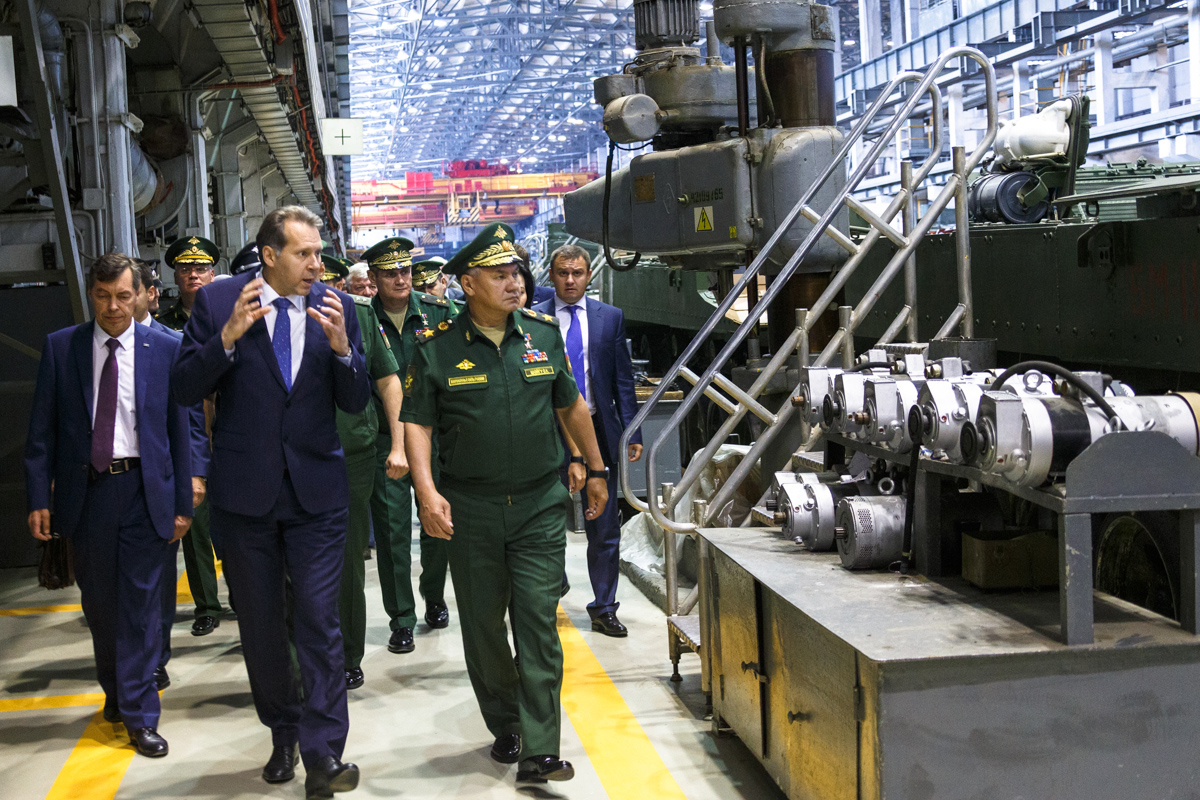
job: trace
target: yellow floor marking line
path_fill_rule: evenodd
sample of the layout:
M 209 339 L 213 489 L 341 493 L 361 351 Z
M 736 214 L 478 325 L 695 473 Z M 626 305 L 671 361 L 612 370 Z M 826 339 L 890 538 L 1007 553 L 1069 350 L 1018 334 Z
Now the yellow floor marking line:
M 177 604 L 182 603 L 192 603 L 194 598 L 190 590 L 190 586 L 187 579 L 186 571 L 181 571 L 177 581 L 176 592 L 176 600 Z
M 675 800 L 687 799 L 619 692 L 576 628 L 560 607 L 558 611 L 558 628 L 564 656 L 564 674 L 561 701 L 610 800 Z
M 83 607 L 79 604 L 65 604 L 60 605 L 4 609 L 0 609 L 0 616 L 17 616 L 64 612 L 81 612 Z
M 115 733 L 113 725 L 103 721 L 101 711 L 97 710 L 78 742 L 65 762 L 45 800 L 113 800 L 136 751 L 124 735 Z
M 0 713 L 6 712 L 87 706 L 102 706 L 105 700 L 105 696 L 102 692 L 73 695 L 49 696 L 42 696 L 7 699 L 0 699 Z

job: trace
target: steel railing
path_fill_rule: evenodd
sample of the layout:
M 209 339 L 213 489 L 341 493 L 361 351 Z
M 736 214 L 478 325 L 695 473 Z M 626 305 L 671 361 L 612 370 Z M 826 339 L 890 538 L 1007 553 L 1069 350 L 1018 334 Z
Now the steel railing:
M 704 467 L 748 412 L 753 413 L 768 424 L 734 472 L 707 504 L 705 518 L 692 523 L 673 521 L 674 501 L 643 503 L 630 488 L 628 462 L 622 459 L 619 472 L 625 497 L 636 509 L 647 512 L 668 532 L 691 533 L 718 514 L 776 436 L 791 420 L 795 410 L 789 399 L 773 414 L 756 400 L 794 351 L 800 354 L 801 365 L 808 366 L 808 333 L 881 237 L 896 243 L 897 251 L 856 308 L 842 308 L 838 331 L 813 364 L 824 367 L 841 351 L 844 361 L 852 356 L 853 334 L 900 271 L 905 273 L 905 305 L 880 340 L 886 344 L 905 330 L 910 340 L 917 338 L 915 248 L 952 199 L 956 199 L 959 302 L 938 335 L 945 336 L 958 326 L 965 337 L 973 334 L 969 241 L 966 217 L 967 178 L 993 144 L 998 126 L 995 75 L 988 58 L 975 48 L 959 47 L 944 52 L 924 73 L 906 72 L 895 76 L 853 128 L 821 176 L 803 194 L 726 297 L 669 370 L 623 434 L 618 452 L 626 452 L 632 433 L 642 425 L 674 381 L 681 376 L 700 391 L 689 392 L 645 453 L 646 487 L 657 487 L 658 450 L 705 394 L 730 415 L 705 448 L 695 455 L 680 480 L 667 494 L 678 499 L 695 483 Z M 822 235 L 836 240 L 849 256 L 811 309 L 797 313 L 798 325 L 748 390 L 742 390 L 719 374 Z M 943 150 L 942 99 L 936 81 L 949 62 L 962 58 L 977 62 L 986 84 L 987 128 L 984 137 L 969 157 L 961 147 L 953 147 L 953 172 L 923 215 L 915 214 L 914 193 L 930 173 Z M 934 147 L 915 173 L 910 164 L 902 170 L 902 188 L 883 212 L 875 212 L 850 196 L 927 95 L 933 108 Z M 772 250 L 801 216 L 814 226 L 734 334 L 701 375 L 696 376 L 687 366 L 761 269 Z M 809 207 L 810 200 L 841 170 L 847 157 L 891 97 L 903 84 L 917 84 L 894 113 L 883 134 L 874 141 L 823 214 Z M 871 226 L 868 235 L 857 243 L 829 226 L 841 209 L 852 208 Z M 904 213 L 899 231 L 891 222 L 902 209 Z M 672 596 L 668 586 L 669 613 L 676 613 Z M 713 384 L 734 399 L 722 397 Z

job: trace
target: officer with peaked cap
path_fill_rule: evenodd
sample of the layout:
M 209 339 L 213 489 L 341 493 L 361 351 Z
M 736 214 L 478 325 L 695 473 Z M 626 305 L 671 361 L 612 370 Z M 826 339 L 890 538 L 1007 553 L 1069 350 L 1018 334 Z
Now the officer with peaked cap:
M 345 290 L 344 282 L 349 273 L 348 267 L 343 263 L 342 259 L 323 253 L 322 252 L 321 259 L 323 270 L 321 281 L 326 284 L 343 291 Z
M 446 263 L 445 259 L 437 257 L 413 263 L 413 287 L 418 291 L 446 299 L 446 293 L 449 283 L 447 276 L 442 271 L 442 266 Z M 454 313 L 458 311 L 458 305 L 453 305 Z
M 391 344 L 367 298 L 352 295 L 362 335 L 364 361 L 373 382 L 373 402 L 357 415 L 337 410 L 337 429 L 345 457 L 349 483 L 350 502 L 348 528 L 338 604 L 345 661 L 345 677 L 348 691 L 361 687 L 365 680 L 361 665 L 365 649 L 366 614 L 364 553 L 370 537 L 370 501 L 376 478 L 376 443 L 381 425 L 391 431 L 392 450 L 386 461 L 386 476 L 397 480 L 407 473 L 407 463 L 403 451 L 403 431 L 399 416 L 403 396 L 398 366 L 392 353 Z M 349 270 L 341 260 L 322 254 L 325 270 L 321 281 L 335 286 L 343 281 Z
M 188 535 L 181 541 L 189 587 L 195 603 L 195 617 L 192 628 L 192 636 L 205 636 L 220 625 L 220 618 L 224 611 L 219 601 L 215 554 L 211 535 L 208 502 L 206 498 L 196 509 L 193 523 Z M 190 236 L 178 240 L 170 245 L 164 255 L 164 263 L 174 270 L 175 282 L 179 290 L 179 299 L 176 304 L 155 317 L 160 323 L 177 331 L 182 331 L 188 320 L 197 293 L 204 286 L 212 282 L 216 263 L 220 256 L 220 250 L 214 242 L 200 236 Z M 194 482 L 203 482 L 203 478 L 193 478 Z
M 562 652 L 555 623 L 567 542 L 562 507 L 569 495 L 557 478 L 562 456 L 556 419 L 582 448 L 587 460 L 588 519 L 601 513 L 607 498 L 607 475 L 586 405 L 571 374 L 556 317 L 518 308 L 522 283 L 511 228 L 494 223 L 444 265 L 444 272 L 459 276 L 468 307 L 456 317 L 423 334 L 405 376 L 404 420 L 406 445 L 422 522 L 432 535 L 448 540 L 451 572 L 460 616 L 468 673 L 485 721 L 495 739 L 490 756 L 500 763 L 519 763 L 517 781 L 567 780 L 574 776 L 573 766 L 560 759 Z M 514 636 L 521 656 L 519 672 L 509 647 L 504 619 L 511 606 Z M 440 443 L 440 483 L 433 480 L 431 441 L 435 431 Z
M 416 649 L 412 633 L 416 623 L 416 605 L 411 582 L 412 488 L 409 476 L 396 480 L 386 476 L 388 458 L 398 445 L 389 429 L 381 423 L 377 445 L 376 475 L 371 504 L 381 589 L 392 632 L 387 648 L 394 653 L 408 653 Z M 373 275 L 377 288 L 371 304 L 392 345 L 392 351 L 402 373 L 407 369 L 418 335 L 451 318 L 451 307 L 446 300 L 412 291 L 411 241 L 393 236 L 364 251 L 363 258 Z M 432 628 L 445 628 L 449 622 L 449 614 L 444 598 L 447 567 L 446 542 L 430 537 L 423 529 L 420 536 L 421 573 L 418 588 L 425 602 L 425 621 Z

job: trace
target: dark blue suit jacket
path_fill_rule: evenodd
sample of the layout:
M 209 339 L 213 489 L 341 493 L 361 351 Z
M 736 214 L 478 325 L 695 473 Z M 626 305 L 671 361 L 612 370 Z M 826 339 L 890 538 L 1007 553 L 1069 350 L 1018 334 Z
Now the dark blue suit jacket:
M 55 527 L 60 534 L 71 536 L 79 530 L 88 485 L 91 450 L 93 390 L 93 321 L 54 332 L 48 336 L 42 353 L 25 454 L 26 484 L 30 510 L 50 508 L 56 516 Z M 135 387 L 137 430 L 143 486 L 151 520 L 158 535 L 167 540 L 174 536 L 174 516 L 192 516 L 191 457 L 187 410 L 176 404 L 169 391 L 169 377 L 179 351 L 179 340 L 158 331 L 135 324 Z
M 212 435 L 212 457 L 208 479 L 208 495 L 213 505 L 233 513 L 256 517 L 266 515 L 277 501 L 286 469 L 303 508 L 312 515 L 347 507 L 349 499 L 348 479 L 341 444 L 337 434 L 335 407 L 352 414 L 363 411 L 370 399 L 370 383 L 362 354 L 361 334 L 351 297 L 317 282 L 308 296 L 308 306 L 320 308 L 326 292 L 341 301 L 351 351 L 349 367 L 337 359 L 320 324 L 307 316 L 304 353 L 291 392 L 286 389 L 264 319 L 256 321 L 235 346 L 233 358 L 226 357 L 220 333 L 244 287 L 258 275 L 250 272 L 204 286 L 197 295 L 172 377 L 176 400 L 192 406 L 216 391 L 216 407 Z
M 203 403 L 188 407 L 189 429 L 191 446 L 192 476 L 201 477 L 207 476 L 207 470 L 210 457 L 210 449 Z M 164 325 L 152 316 L 148 327 L 168 334 L 178 342 L 182 343 L 182 333 Z
M 632 421 L 638 410 L 629 351 L 626 342 L 623 313 L 619 308 L 589 298 L 585 300 L 588 323 L 588 354 L 590 386 L 597 412 L 603 425 L 609 452 L 604 454 L 610 465 L 618 464 L 622 456 L 618 452 L 620 436 Z M 555 302 L 552 298 L 545 302 L 534 305 L 532 310 L 555 316 Z M 630 444 L 641 444 L 641 432 L 637 430 L 631 438 Z M 560 331 L 565 340 L 566 329 Z

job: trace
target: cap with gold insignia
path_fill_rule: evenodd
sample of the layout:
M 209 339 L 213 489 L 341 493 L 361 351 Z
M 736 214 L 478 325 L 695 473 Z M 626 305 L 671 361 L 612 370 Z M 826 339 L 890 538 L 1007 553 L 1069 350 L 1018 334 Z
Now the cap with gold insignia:
M 336 258 L 342 265 L 346 267 L 348 275 L 348 270 L 353 267 L 356 262 L 348 258 L 342 257 Z
M 410 240 L 400 237 L 390 237 L 374 245 L 363 253 L 362 258 L 372 270 L 394 270 L 407 268 L 412 266 L 411 251 L 414 245 Z
M 484 229 L 468 244 L 461 249 L 442 267 L 442 271 L 449 275 L 460 276 L 470 269 L 482 267 L 495 267 L 523 263 L 523 259 L 516 253 L 514 232 L 509 226 L 502 223 L 493 223 Z
M 413 263 L 412 267 L 413 271 L 412 282 L 415 287 L 424 286 L 433 283 L 439 278 L 442 273 L 442 268 L 446 263 L 445 259 L 437 257 L 432 258 Z
M 321 280 L 324 282 L 336 281 L 347 277 L 349 273 L 348 269 L 337 257 L 322 253 L 321 259 L 324 270 Z
M 170 267 L 175 268 L 181 265 L 214 265 L 220 257 L 220 250 L 215 243 L 205 238 L 196 236 L 191 236 L 177 240 L 171 244 L 166 251 L 163 258 L 165 263 Z

